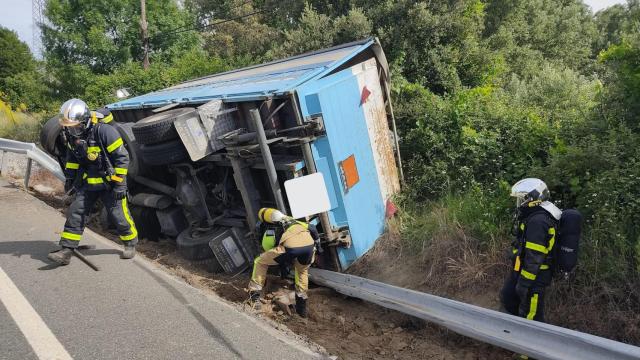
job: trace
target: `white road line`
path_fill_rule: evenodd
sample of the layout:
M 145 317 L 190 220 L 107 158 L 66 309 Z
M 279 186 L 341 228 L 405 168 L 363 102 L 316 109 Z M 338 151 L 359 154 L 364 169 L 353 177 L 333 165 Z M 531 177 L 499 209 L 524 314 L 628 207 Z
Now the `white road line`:
M 4 271 L 0 267 L 0 302 L 2 302 L 29 343 L 40 360 L 72 360 L 72 358 L 48 327 Z

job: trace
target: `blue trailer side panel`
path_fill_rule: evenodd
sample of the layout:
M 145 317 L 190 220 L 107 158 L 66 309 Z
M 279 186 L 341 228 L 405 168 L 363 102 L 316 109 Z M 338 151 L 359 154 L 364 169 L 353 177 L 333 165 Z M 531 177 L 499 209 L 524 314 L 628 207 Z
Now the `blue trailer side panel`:
M 359 257 L 369 250 L 384 231 L 385 223 L 385 202 L 382 197 L 364 111 L 360 103 L 361 90 L 357 79 L 350 68 L 319 80 L 305 84 L 297 89 L 303 113 L 306 117 L 318 112 L 318 103 L 325 125 L 327 136 L 317 140 L 311 145 L 319 170 L 324 174 L 328 189 L 334 188 L 337 206 L 330 211 L 332 223 L 337 226 L 348 224 L 353 241 L 350 249 L 339 248 L 339 256 L 342 268 L 347 268 Z M 347 191 L 343 183 L 339 162 L 345 160 L 352 154 L 355 158 L 359 177 L 359 181 Z

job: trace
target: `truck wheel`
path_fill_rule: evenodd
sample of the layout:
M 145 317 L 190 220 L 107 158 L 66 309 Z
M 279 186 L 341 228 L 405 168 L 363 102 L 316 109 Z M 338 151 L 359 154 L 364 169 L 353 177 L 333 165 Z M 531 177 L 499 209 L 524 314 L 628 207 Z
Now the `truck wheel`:
M 187 228 L 178 235 L 176 242 L 177 247 L 182 257 L 189 260 L 195 260 L 199 261 L 214 258 L 214 254 L 209 246 L 209 242 L 217 229 L 215 228 L 211 231 L 203 232 L 205 233 L 197 232 L 192 233 L 191 228 Z
M 59 124 L 59 115 L 57 115 L 48 120 L 43 126 L 40 133 L 40 144 L 45 151 L 56 158 L 61 165 L 64 170 L 64 163 L 66 156 L 66 149 L 59 135 L 60 135 L 62 128 Z
M 188 159 L 188 154 L 186 149 L 180 139 L 174 140 L 152 145 L 148 144 L 140 146 L 140 151 L 141 157 L 144 163 L 150 165 L 157 166 L 173 164 Z
M 175 120 L 190 118 L 198 115 L 194 108 L 181 108 L 179 109 L 175 109 L 153 115 L 145 118 L 135 123 L 132 128 L 134 134 L 136 139 L 139 144 L 154 144 L 177 138 L 178 134 L 173 124 Z

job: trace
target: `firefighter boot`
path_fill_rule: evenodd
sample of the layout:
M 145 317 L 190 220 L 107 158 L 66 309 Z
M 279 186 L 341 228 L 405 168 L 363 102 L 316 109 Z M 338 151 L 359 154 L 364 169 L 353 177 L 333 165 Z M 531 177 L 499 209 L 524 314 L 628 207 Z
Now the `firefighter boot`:
M 295 297 L 296 303 L 295 305 L 296 313 L 303 318 L 307 318 L 308 316 L 307 303 L 307 299 L 300 297 L 297 294 Z
M 260 291 L 250 291 L 249 294 L 249 301 L 253 309 L 260 311 L 261 309 L 262 304 L 260 300 Z
M 73 249 L 64 247 L 60 249 L 49 253 L 47 257 L 50 260 L 60 265 L 68 265 L 70 262 L 70 260 L 73 255 Z
M 121 255 L 121 258 L 124 259 L 132 259 L 135 255 L 136 254 L 135 245 L 133 245 L 125 244 L 124 249 Z

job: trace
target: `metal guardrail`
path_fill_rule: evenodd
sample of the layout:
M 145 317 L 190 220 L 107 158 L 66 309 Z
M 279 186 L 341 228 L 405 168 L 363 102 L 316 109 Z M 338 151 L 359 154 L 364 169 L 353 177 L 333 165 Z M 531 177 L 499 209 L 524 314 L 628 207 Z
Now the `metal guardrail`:
M 8 139 L 0 138 L 0 151 L 24 154 L 28 157 L 27 162 L 27 167 L 24 180 L 25 188 L 28 188 L 32 165 L 32 161 L 34 160 L 40 164 L 44 168 L 50 172 L 62 181 L 65 181 L 65 177 L 62 169 L 57 161 L 39 148 L 33 143 L 27 143 Z
M 310 279 L 316 284 L 332 288 L 345 295 L 358 298 L 438 324 L 460 334 L 522 354 L 538 359 L 553 360 L 636 360 L 640 359 L 640 348 L 600 337 L 539 322 L 528 320 L 507 314 L 464 303 L 386 284 L 350 275 L 312 268 L 310 272 Z

